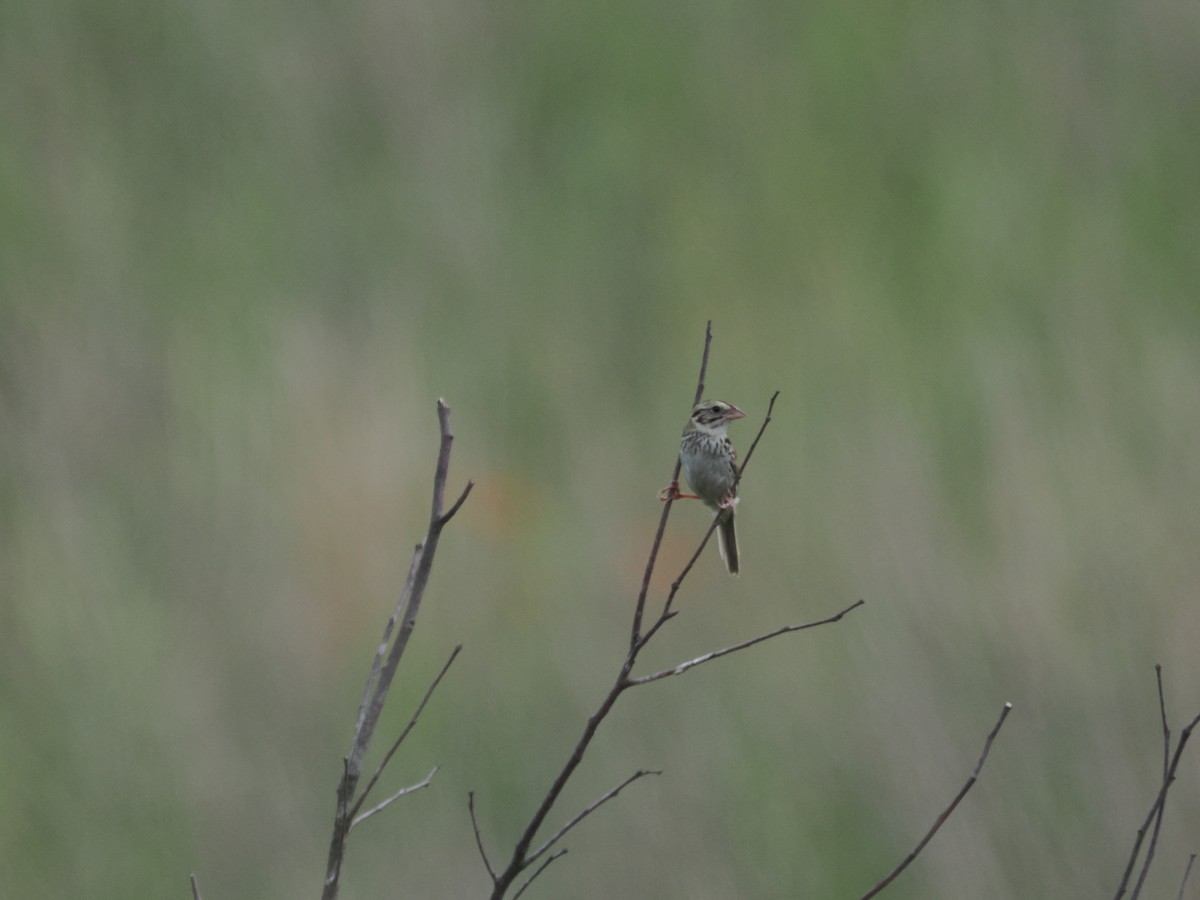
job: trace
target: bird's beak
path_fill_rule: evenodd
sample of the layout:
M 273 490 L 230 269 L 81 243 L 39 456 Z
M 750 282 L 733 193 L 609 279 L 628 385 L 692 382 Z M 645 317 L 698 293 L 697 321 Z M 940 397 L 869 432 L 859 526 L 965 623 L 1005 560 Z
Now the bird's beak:
M 731 405 L 726 414 L 726 418 L 731 421 L 745 417 L 745 413 L 735 406 Z

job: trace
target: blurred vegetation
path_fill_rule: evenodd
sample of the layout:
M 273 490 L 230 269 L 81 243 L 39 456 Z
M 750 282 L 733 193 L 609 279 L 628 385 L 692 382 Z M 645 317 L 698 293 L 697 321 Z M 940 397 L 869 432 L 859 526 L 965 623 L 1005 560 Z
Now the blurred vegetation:
M 510 846 L 618 665 L 636 587 L 691 394 L 706 318 L 716 320 L 709 390 L 751 412 L 736 438 L 744 449 L 773 389 L 783 394 L 742 494 L 743 577 L 727 579 L 714 552 L 699 565 L 651 661 L 667 664 L 785 623 L 821 617 L 863 596 L 868 605 L 842 624 L 786 638 L 623 699 L 551 820 L 561 820 L 639 767 L 665 768 L 586 822 L 531 897 L 857 897 L 905 854 L 966 777 L 1003 700 L 1016 706 L 976 790 L 888 897 L 1084 897 L 1111 893 L 1160 776 L 1161 742 L 1152 665 L 1164 664 L 1168 710 L 1177 725 L 1200 709 L 1200 252 L 1200 8 L 1194 2 L 908 3 L 487 4 L 464 1 L 14 3 L 0 5 L 0 843 L 0 893 L 7 897 L 185 897 L 191 870 L 210 899 L 317 896 L 338 778 L 369 657 L 423 527 L 437 439 L 435 397 L 452 404 L 457 442 L 451 490 L 471 476 L 479 487 L 446 535 L 390 722 L 397 729 L 455 642 L 466 649 L 396 764 L 395 787 L 442 765 L 435 783 L 354 834 L 343 896 L 481 897 L 486 885 L 465 812 L 473 788 L 493 854 Z M 1189 754 L 1170 801 L 1149 895 L 1172 897 L 1200 834 L 1200 754 Z M 679 508 L 665 550 L 664 585 L 701 535 L 704 512 Z

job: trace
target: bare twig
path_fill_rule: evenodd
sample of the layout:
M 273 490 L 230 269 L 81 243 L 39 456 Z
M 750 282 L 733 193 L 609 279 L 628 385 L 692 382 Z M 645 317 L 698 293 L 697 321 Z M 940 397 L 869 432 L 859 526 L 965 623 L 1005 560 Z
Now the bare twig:
M 1142 889 L 1155 853 L 1164 815 L 1165 802 L 1158 805 L 1150 840 L 1144 860 L 1130 898 L 1138 898 Z M 1155 670 L 1161 721 L 1163 732 L 1163 763 L 1162 776 L 1165 783 L 1169 773 L 1169 764 L 1171 737 L 1165 706 L 1161 664 L 1155 664 Z
M 645 603 L 670 511 L 675 498 L 669 495 L 662 507 L 659 524 L 654 538 L 636 603 L 631 632 L 630 647 L 635 648 L 639 643 Z M 701 401 L 704 388 L 712 336 L 712 321 L 708 320 L 706 325 L 705 340 L 693 406 Z M 677 484 L 681 473 L 682 463 L 677 453 L 670 484 Z
M 971 775 L 947 808 L 940 814 L 933 825 L 909 855 L 886 877 L 860 899 L 864 900 L 876 896 L 894 880 L 917 856 L 946 821 L 976 781 L 988 756 L 992 744 L 1012 707 L 1012 703 L 1005 703 L 995 724 L 987 736 L 984 747 Z
M 607 715 L 619 696 L 629 685 L 627 668 L 623 666 L 614 683 L 596 711 L 587 721 L 584 731 L 574 747 L 570 756 L 554 780 L 517 842 L 506 868 L 495 877 L 492 900 L 500 900 L 516 878 L 529 864 L 528 855 L 533 839 L 573 773 L 580 763 L 599 725 Z
M 484 847 L 475 812 L 474 803 L 474 793 L 473 791 L 468 794 L 468 806 L 476 843 L 488 874 L 490 875 L 495 884 L 497 876 L 490 862 Z
M 626 786 L 639 779 L 648 775 L 662 775 L 662 770 L 639 770 L 610 790 L 584 809 L 569 821 L 536 850 L 529 854 L 528 859 L 530 863 L 535 861 L 585 818 L 605 803 L 617 796 Z
M 363 727 L 357 735 L 351 751 L 352 771 L 359 765 L 372 736 L 397 667 L 415 626 L 441 532 L 452 514 L 459 508 L 475 484 L 469 480 L 462 494 L 449 513 L 443 513 L 444 496 L 453 438 L 449 422 L 450 409 L 440 398 L 437 407 L 442 436 L 435 474 L 432 508 L 427 535 L 419 550 L 411 585 L 408 590 L 400 628 L 381 672 L 368 708 Z
M 358 812 L 398 748 L 412 730 L 434 691 L 462 649 L 461 643 L 455 647 L 444 665 L 432 682 L 406 725 L 387 752 L 364 789 L 360 793 L 357 801 L 351 809 L 351 818 L 355 823 L 360 819 L 366 819 L 366 815 L 359 817 Z M 421 784 L 401 792 L 401 795 L 425 784 Z M 374 812 L 386 805 L 386 803 L 375 808 Z M 436 765 L 429 777 L 437 770 Z
M 514 900 L 519 900 L 520 897 L 533 882 L 540 875 L 556 860 L 567 854 L 568 848 L 562 848 L 549 856 L 523 884 L 514 896 Z
M 767 412 L 763 422 L 735 474 L 735 479 L 734 486 L 735 490 L 740 481 L 745 468 L 753 454 L 767 427 L 772 420 L 772 414 L 775 403 L 780 391 L 776 390 L 770 398 Z
M 195 873 L 190 875 L 190 883 L 193 900 L 202 900 L 202 898 Z M 1185 876 L 1185 882 L 1186 880 L 1186 874 Z
M 1196 854 L 1194 853 L 1190 855 L 1184 875 L 1180 885 L 1179 891 L 1177 896 L 1177 900 L 1183 900 L 1186 886 L 1191 870 L 1196 858 Z
M 385 628 L 383 639 L 373 661 L 359 709 L 350 751 L 343 761 L 343 774 L 337 790 L 337 804 L 322 896 L 324 900 L 333 900 L 337 897 L 347 838 L 365 796 L 355 796 L 362 771 L 362 764 L 380 717 L 399 663 L 416 623 L 442 530 L 461 506 L 473 487 L 473 482 L 468 481 L 463 491 L 448 511 L 444 503 L 453 437 L 450 427 L 450 408 L 439 398 L 437 408 L 441 438 L 435 472 L 429 524 L 425 538 L 416 548 L 404 589 L 394 611 Z M 382 765 L 367 788 L 373 787 L 382 771 Z M 398 740 L 383 762 L 384 767 L 398 744 Z M 444 669 L 431 686 L 430 694 L 444 673 Z M 412 721 L 428 699 L 428 692 Z M 398 620 L 400 627 L 391 638 Z
M 469 480 L 460 495 L 448 510 L 442 515 L 438 521 L 439 525 L 443 526 L 448 523 L 459 510 L 466 500 L 474 486 L 474 482 Z
M 795 625 L 784 626 L 773 631 L 722 649 L 711 652 L 668 669 L 644 676 L 630 678 L 630 683 L 635 686 L 645 684 L 668 677 L 681 674 L 695 667 L 713 660 L 750 647 L 780 635 L 790 633 L 840 621 L 847 614 L 866 602 L 861 599 L 839 612 L 821 620 Z
M 1160 709 L 1160 716 L 1163 732 L 1163 779 L 1167 777 L 1168 772 L 1171 738 L 1171 734 L 1166 713 L 1161 664 L 1155 664 L 1156 679 Z
M 672 583 L 658 618 L 645 633 L 637 644 L 636 650 L 640 651 L 663 625 L 677 614 L 672 608 L 675 597 L 685 579 L 699 559 L 719 524 L 719 516 L 714 516 L 697 547 L 677 577 Z
M 394 793 L 366 812 L 353 818 L 351 824 L 351 830 L 367 819 L 383 810 L 400 798 L 428 786 L 440 767 L 434 766 L 427 776 L 420 782 L 401 789 Z

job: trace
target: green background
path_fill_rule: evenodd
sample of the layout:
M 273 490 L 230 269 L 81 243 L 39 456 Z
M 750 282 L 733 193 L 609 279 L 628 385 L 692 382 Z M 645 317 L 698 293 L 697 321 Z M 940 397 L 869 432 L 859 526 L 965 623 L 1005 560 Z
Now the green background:
M 340 768 L 370 657 L 424 527 L 437 440 L 436 397 L 451 403 L 456 440 L 450 492 L 472 477 L 478 488 L 445 534 L 423 613 L 379 739 L 395 734 L 456 642 L 465 649 L 387 776 L 393 790 L 441 765 L 434 783 L 354 833 L 343 897 L 473 897 L 487 894 L 465 807 L 473 789 L 492 856 L 503 857 L 616 672 L 664 486 L 694 387 L 706 319 L 715 320 L 708 393 L 748 410 L 732 434 L 744 452 L 774 390 L 781 399 L 741 491 L 742 578 L 727 578 L 713 550 L 699 562 L 642 671 L 867 600 L 843 623 L 787 637 L 624 696 L 551 818 L 554 827 L 638 768 L 661 768 L 589 819 L 527 897 L 767 898 L 859 896 L 908 852 L 967 776 L 1004 701 L 1015 706 L 975 790 L 888 896 L 898 898 L 1110 897 L 1161 777 L 1162 742 L 1153 665 L 1164 664 L 1167 711 L 1176 728 L 1200 710 L 1200 102 L 1200 8 L 1191 0 L 1071 3 L 482 3 L 465 0 L 15 2 L 0 5 L 0 886 L 4 897 L 185 897 L 194 870 L 208 899 L 318 896 Z M 1174 898 L 1188 855 L 1200 849 L 1200 752 L 1188 754 L 1171 798 L 1148 896 Z M 654 602 L 708 522 L 700 507 L 675 507 Z

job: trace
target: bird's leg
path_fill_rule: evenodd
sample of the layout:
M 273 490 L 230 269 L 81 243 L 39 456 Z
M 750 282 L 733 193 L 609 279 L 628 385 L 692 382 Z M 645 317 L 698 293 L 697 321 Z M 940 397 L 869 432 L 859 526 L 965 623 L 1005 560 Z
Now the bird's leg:
M 698 495 L 682 493 L 679 488 L 679 482 L 673 481 L 670 485 L 659 492 L 658 498 L 662 501 L 681 499 L 700 499 Z
M 718 505 L 718 509 L 730 509 L 737 506 L 738 498 L 730 492 L 723 498 Z

